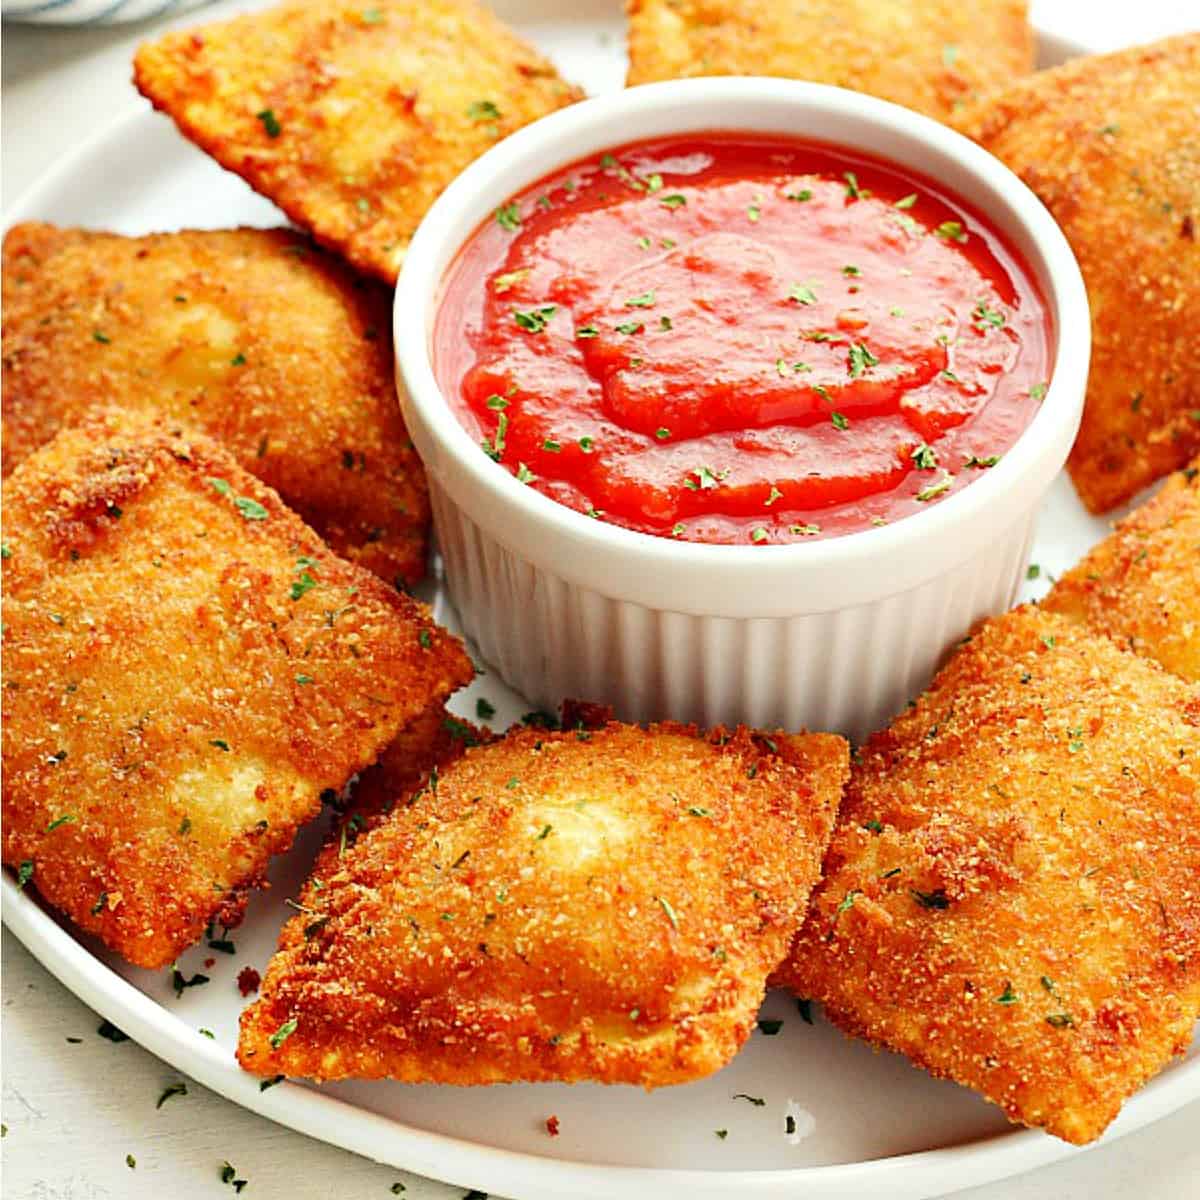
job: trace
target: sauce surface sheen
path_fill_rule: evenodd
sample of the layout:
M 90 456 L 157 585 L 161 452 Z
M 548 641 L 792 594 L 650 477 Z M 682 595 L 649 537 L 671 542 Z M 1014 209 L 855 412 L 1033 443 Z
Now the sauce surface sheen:
M 434 329 L 434 371 L 460 422 L 492 458 L 523 482 L 582 513 L 641 532 L 710 543 L 787 543 L 848 533 L 897 519 L 945 499 L 995 464 L 1030 423 L 1046 390 L 1050 358 L 1048 319 L 1029 273 L 984 219 L 925 179 L 879 161 L 815 143 L 716 133 L 637 143 L 565 168 L 500 206 L 470 239 L 447 274 Z

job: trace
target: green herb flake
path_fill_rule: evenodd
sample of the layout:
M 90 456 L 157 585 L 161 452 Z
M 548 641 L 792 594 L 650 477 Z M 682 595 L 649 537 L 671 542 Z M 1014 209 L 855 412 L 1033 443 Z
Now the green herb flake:
M 522 329 L 532 334 L 540 333 L 544 331 L 550 318 L 557 312 L 557 305 L 548 305 L 542 307 L 525 311 L 514 309 L 512 313 L 515 322 Z
M 844 431 L 848 429 L 850 425 L 848 418 L 840 412 L 836 411 L 831 414 L 831 421 L 834 427 L 840 431 Z
M 500 111 L 494 102 L 487 100 L 474 101 L 468 108 L 466 115 L 474 122 L 490 122 L 499 120 L 501 116 Z
M 812 288 L 808 286 L 797 284 L 791 288 L 788 294 L 788 299 L 795 301 L 803 305 L 811 305 L 817 303 L 818 298 Z
M 765 1098 L 757 1097 L 744 1093 L 734 1093 L 731 1098 L 736 1100 L 739 1099 L 745 1100 L 756 1107 L 764 1107 L 766 1103 Z
M 9 543 L 5 542 L 0 545 L 0 559 L 7 560 L 12 557 L 12 552 Z
M 660 441 L 669 439 L 671 435 L 670 430 L 664 427 L 658 427 L 655 432 L 655 438 Z
M 947 492 L 952 487 L 954 476 L 945 470 L 940 480 L 918 492 L 915 498 L 918 502 L 928 502 Z
M 1069 1013 L 1063 1012 L 1046 1016 L 1045 1021 L 1054 1028 L 1063 1029 L 1074 1026 L 1074 1022 L 1073 1018 Z
M 279 137 L 282 131 L 282 128 L 273 110 L 269 108 L 257 112 L 256 117 L 261 123 L 264 130 L 269 137 L 273 139 Z
M 92 336 L 95 341 L 101 344 L 110 344 L 111 340 L 102 330 L 94 330 Z
M 849 373 L 852 379 L 858 378 L 867 370 L 879 364 L 880 360 L 869 349 L 864 343 L 854 343 L 849 347 L 847 362 Z
M 1048 386 L 1044 381 L 1031 386 L 1029 396 L 1036 402 L 1042 401 L 1047 391 Z
M 659 203 L 663 206 L 673 210 L 686 206 L 687 202 L 686 197 L 681 194 L 675 193 L 662 197 Z
M 1040 577 L 1041 571 L 1040 565 L 1036 563 L 1030 563 L 1026 571 L 1026 579 L 1030 581 L 1036 580 Z
M 976 328 L 981 332 L 985 332 L 989 328 L 1002 328 L 1005 324 L 1005 317 L 1001 311 L 990 308 L 984 301 L 979 301 L 971 312 Z
M 640 295 L 624 300 L 625 307 L 636 308 L 645 308 L 652 307 L 656 301 L 655 291 L 651 290 Z
M 495 277 L 492 285 L 494 293 L 501 294 L 508 291 L 527 277 L 532 269 L 526 268 L 501 274 Z
M 495 219 L 501 228 L 507 232 L 513 232 L 520 229 L 522 223 L 518 206 L 514 201 L 497 208 L 494 213 Z
M 579 340 L 594 338 L 599 336 L 600 330 L 594 325 L 589 324 L 584 326 L 578 327 L 575 332 L 575 338 Z
M 540 477 L 530 470 L 524 462 L 519 462 L 517 471 L 515 476 L 518 482 L 525 484 L 530 484 Z
M 674 929 L 678 932 L 679 928 L 678 915 L 668 900 L 664 897 L 659 896 L 655 898 L 662 908 Z
M 35 866 L 33 860 L 23 860 L 19 865 L 17 873 L 17 889 L 22 891 L 34 875 Z
M 156 1109 L 160 1109 L 167 1101 L 175 1096 L 184 1096 L 188 1095 L 186 1083 L 181 1081 L 169 1086 L 162 1092 L 157 1101 L 156 1105 Z
M 724 1140 L 728 1137 L 728 1129 L 718 1129 L 713 1131 L 719 1139 Z
M 846 194 L 848 198 L 856 200 L 870 196 L 870 191 L 861 188 L 854 172 L 843 172 L 843 179 L 845 180 Z
M 270 1045 L 273 1050 L 278 1050 L 287 1039 L 296 1031 L 297 1025 L 297 1019 L 293 1017 L 281 1025 L 269 1038 Z
M 968 236 L 961 222 L 953 220 L 941 222 L 934 230 L 934 235 L 944 240 L 960 243 L 964 243 L 968 240 Z
M 1001 459 L 1002 455 L 989 455 L 982 458 L 972 454 L 964 463 L 964 468 L 971 469 L 988 469 L 996 465 Z
M 1012 989 L 1011 982 L 1006 981 L 1004 987 L 1003 992 L 995 998 L 995 1002 L 1001 1005 L 1009 1006 L 1017 1003 L 1019 999 L 1018 994 Z
M 911 193 L 894 202 L 894 207 L 898 209 L 905 210 L 912 209 L 918 198 L 918 193 Z
M 914 889 L 910 889 L 910 893 L 917 904 L 926 909 L 935 910 L 945 910 L 949 908 L 951 902 L 943 889 L 938 888 L 930 892 L 924 892 Z
M 812 199 L 814 193 L 809 189 L 801 189 L 795 192 L 785 193 L 785 198 L 795 202 L 806 202 Z
M 615 328 L 616 332 L 627 336 L 631 336 L 639 333 L 644 330 L 644 324 L 639 321 L 634 321 L 618 324 Z
M 789 526 L 789 532 L 798 536 L 813 536 L 820 533 L 820 526 L 816 524 L 794 524 Z
M 76 822 L 77 818 L 74 814 L 65 814 L 51 821 L 46 828 L 46 833 L 50 833 L 64 825 Z
M 766 1036 L 774 1036 L 778 1034 L 782 1028 L 784 1023 L 782 1019 L 766 1018 L 760 1018 L 757 1022 L 757 1029 Z
M 125 1157 L 125 1163 L 129 1169 L 136 1169 L 136 1160 L 135 1156 L 131 1154 L 127 1154 Z
M 935 450 L 925 442 L 911 452 L 910 456 L 916 468 L 922 470 L 931 470 L 936 469 L 938 462 Z

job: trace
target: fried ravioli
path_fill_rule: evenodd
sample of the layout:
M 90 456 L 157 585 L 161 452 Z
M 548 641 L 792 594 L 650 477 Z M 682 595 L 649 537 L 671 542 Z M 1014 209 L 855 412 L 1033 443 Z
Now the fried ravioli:
M 835 1024 L 982 1093 L 1009 1117 L 1078 1144 L 1098 1137 L 1130 1094 L 1187 1047 L 1200 1007 L 1200 690 L 1058 617 L 1027 607 L 984 623 L 915 704 L 861 750 L 807 921 L 778 980 L 822 1003 Z
M 1192 682 L 1200 682 L 1200 463 L 1200 458 L 1171 478 L 1158 494 L 1117 525 L 1115 531 L 1061 579 L 1042 602 L 1044 607 L 1084 623 L 1137 654 L 1154 659 L 1168 670 Z
M 249 1072 L 326 1079 L 356 1077 L 467 1084 L 523 1080 L 590 1080 L 657 1086 L 695 1079 L 723 1067 L 750 1033 L 769 971 L 782 959 L 815 881 L 847 769 L 847 745 L 833 735 L 762 735 L 744 729 L 701 735 L 692 727 L 665 725 L 645 729 L 613 723 L 593 732 L 523 729 L 465 754 L 396 804 L 388 818 L 345 850 L 302 894 L 302 913 L 286 926 L 256 1003 L 242 1015 L 238 1059 Z
M 767 75 L 801 79 L 865 92 L 944 120 L 962 102 L 1034 69 L 1034 49 L 1025 0 L 990 0 L 970 5 L 943 0 L 739 0 L 629 0 L 629 85 L 692 76 L 727 75 Z
M 505 135 L 583 95 L 559 77 L 552 64 L 509 31 L 489 10 L 471 0 L 384 0 L 366 7 L 359 0 L 322 3 L 306 0 L 163 37 L 137 50 L 134 82 L 155 107 L 166 112 L 189 138 L 361 270 L 393 283 L 414 229 L 435 198 L 462 169 Z
M 226 926 L 239 920 L 248 890 L 260 883 L 270 856 L 288 848 L 298 826 L 319 812 L 322 792 L 341 789 L 353 773 L 369 764 L 408 721 L 470 678 L 472 668 L 458 641 L 433 624 L 426 609 L 365 571 L 336 558 L 277 498 L 208 438 L 115 410 L 91 414 L 20 464 L 3 485 L 3 860 L 55 907 L 137 966 L 166 966 L 216 918 Z
M 33 223 L 15 226 L 5 237 L 3 260 L 3 453 L 5 473 L 98 400 L 166 414 L 224 442 L 244 468 L 272 487 L 339 553 L 391 581 L 416 582 L 424 572 L 429 507 L 424 472 L 402 423 L 393 382 L 389 297 L 382 287 L 366 283 L 295 231 L 246 229 L 158 234 L 134 238 Z
M 1200 452 L 1200 356 L 1185 349 L 1197 345 L 1200 302 L 1200 58 L 1200 34 L 1190 34 L 1107 55 L 1077 59 L 1012 85 L 963 114 L 958 126 L 1012 168 L 1035 191 L 1063 229 L 1080 264 L 1088 292 L 1094 341 L 1084 420 L 1067 466 L 1081 498 L 1094 514 L 1107 511 Z

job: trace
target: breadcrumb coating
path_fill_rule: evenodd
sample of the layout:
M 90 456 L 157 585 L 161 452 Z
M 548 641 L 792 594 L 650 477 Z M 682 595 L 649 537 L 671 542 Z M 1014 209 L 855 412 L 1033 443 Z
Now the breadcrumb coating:
M 1106 512 L 1200 453 L 1200 356 L 1195 353 L 1200 305 L 1200 60 L 1200 32 L 1108 54 L 1079 58 L 1010 85 L 962 114 L 956 125 L 1003 161 L 1033 189 L 1063 229 L 1080 265 L 1089 296 L 1093 341 L 1084 420 L 1067 466 L 1080 496 L 1092 513 Z
M 155 107 L 167 113 L 185 135 L 359 269 L 392 284 L 411 236 L 434 199 L 467 165 L 507 134 L 583 96 L 560 78 L 554 66 L 474 0 L 383 0 L 366 6 L 358 0 L 298 0 L 227 21 L 169 34 L 138 49 L 134 63 L 134 82 Z
M 907 1055 L 919 1066 L 975 1089 L 1017 1121 L 1079 1144 L 1098 1138 L 1130 1094 L 1187 1048 L 1200 1008 L 1200 689 L 1052 614 L 1028 606 L 984 623 L 909 710 L 865 745 L 852 776 L 810 914 L 777 981 L 821 1004 L 843 1030 Z
M 699 1078 L 726 1064 L 751 1031 L 769 973 L 783 957 L 816 878 L 848 766 L 846 743 L 831 735 L 777 735 L 665 725 L 645 729 L 613 723 L 595 731 L 522 729 L 465 753 L 396 803 L 387 819 L 323 862 L 301 897 L 302 912 L 286 926 L 257 1001 L 242 1017 L 238 1060 L 251 1072 L 328 1079 L 354 1077 L 469 1084 L 522 1080 L 593 1080 L 653 1087 Z
M 3 861 L 78 925 L 140 967 L 166 966 L 215 919 L 228 926 L 239 921 L 248 890 L 260 884 L 270 856 L 290 847 L 297 828 L 320 811 L 322 792 L 339 791 L 354 773 L 369 764 L 409 720 L 471 678 L 472 668 L 458 640 L 437 627 L 423 607 L 367 572 L 337 558 L 279 499 L 212 440 L 158 420 L 107 409 L 92 413 L 21 463 L 3 484 Z
M 868 93 L 944 120 L 962 103 L 1034 70 L 1034 45 L 1025 0 L 983 0 L 972 5 L 940 0 L 629 0 L 629 85 L 683 77 L 717 75 L 766 75 L 802 79 Z
M 3 252 L 3 457 L 5 473 L 98 401 L 165 415 L 221 440 L 245 469 L 273 488 L 337 552 L 388 580 L 411 584 L 424 574 L 429 508 L 424 472 L 404 426 L 395 395 L 389 296 L 384 288 L 362 280 L 294 229 L 191 231 L 134 237 L 27 222 L 7 231 Z
M 1043 607 L 1082 622 L 1137 654 L 1154 659 L 1170 671 L 1194 683 L 1200 683 L 1200 457 L 1188 467 L 1172 476 L 1158 493 L 1117 525 L 1114 532 L 1060 579 L 1043 601 Z

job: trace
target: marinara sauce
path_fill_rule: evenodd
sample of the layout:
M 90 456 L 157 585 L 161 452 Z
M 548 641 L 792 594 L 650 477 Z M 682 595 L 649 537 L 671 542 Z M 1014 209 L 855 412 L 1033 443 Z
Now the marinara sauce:
M 889 522 L 941 501 L 996 464 L 1031 421 L 1046 388 L 1050 354 L 1048 317 L 1028 271 L 985 219 L 936 185 L 893 165 L 812 142 L 715 133 L 635 143 L 572 165 L 502 204 L 462 249 L 446 278 L 434 334 L 435 370 L 459 420 L 499 466 L 555 500 L 594 518 L 655 535 L 715 543 L 778 544 L 843 534 Z

